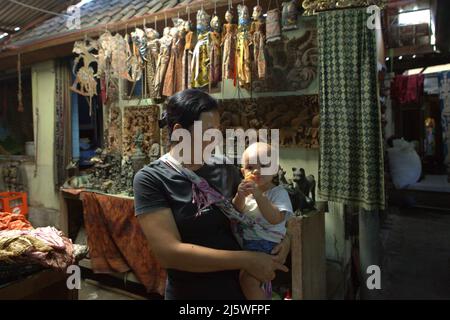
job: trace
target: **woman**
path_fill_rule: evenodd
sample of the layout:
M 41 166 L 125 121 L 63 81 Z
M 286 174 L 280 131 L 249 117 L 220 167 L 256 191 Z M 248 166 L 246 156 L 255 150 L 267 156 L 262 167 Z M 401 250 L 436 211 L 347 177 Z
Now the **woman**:
M 192 183 L 182 175 L 159 159 L 137 173 L 134 180 L 135 210 L 138 220 L 155 256 L 168 273 L 165 299 L 244 299 L 239 283 L 239 271 L 244 270 L 261 281 L 273 280 L 276 270 L 288 271 L 281 263 L 285 258 L 286 246 L 277 247 L 274 251 L 278 256 L 257 252 L 242 251 L 232 233 L 229 221 L 221 211 L 212 205 L 197 216 L 197 207 L 192 201 Z M 167 123 L 170 137 L 175 130 L 185 129 L 194 134 L 193 125 L 196 120 L 202 121 L 202 131 L 220 127 L 220 119 L 216 100 L 200 90 L 189 89 L 176 94 L 169 99 L 167 107 Z M 213 165 L 183 163 L 180 156 L 174 152 L 173 144 L 169 155 L 184 167 L 191 170 L 204 179 L 213 187 L 228 199 L 233 198 L 241 179 L 237 168 L 220 162 Z M 191 139 L 192 151 L 195 139 Z M 203 143 L 202 150 L 208 144 Z

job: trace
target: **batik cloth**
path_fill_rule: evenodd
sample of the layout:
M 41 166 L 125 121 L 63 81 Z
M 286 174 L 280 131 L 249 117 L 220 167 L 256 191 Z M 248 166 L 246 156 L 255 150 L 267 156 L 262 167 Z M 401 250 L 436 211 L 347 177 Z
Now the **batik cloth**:
M 357 206 L 367 210 L 383 209 L 385 205 L 384 182 L 384 169 L 380 107 L 378 98 L 376 46 L 375 31 L 366 26 L 371 15 L 363 8 L 320 12 L 318 18 L 318 30 L 320 65 L 319 95 L 320 99 L 320 164 L 319 195 L 322 199 Z

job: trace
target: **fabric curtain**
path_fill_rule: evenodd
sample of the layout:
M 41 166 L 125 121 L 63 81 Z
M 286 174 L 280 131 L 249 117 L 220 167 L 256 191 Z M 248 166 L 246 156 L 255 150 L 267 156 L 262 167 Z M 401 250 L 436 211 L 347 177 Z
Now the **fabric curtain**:
M 365 8 L 357 8 L 320 12 L 318 18 L 318 32 L 320 63 L 319 94 L 320 100 L 320 146 L 319 195 L 322 199 L 360 207 L 366 210 L 383 209 L 385 205 L 384 184 L 384 168 L 380 106 L 378 97 L 376 47 L 376 39 L 375 30 L 369 29 L 367 23 L 370 17 Z
M 71 115 L 71 94 L 70 90 L 71 80 L 71 71 L 68 60 L 57 60 L 55 68 L 55 81 L 56 85 L 55 90 L 55 122 L 54 143 L 55 149 L 54 174 L 54 182 L 55 190 L 58 190 L 64 183 L 67 177 L 67 173 L 66 168 L 72 158 L 72 148 Z

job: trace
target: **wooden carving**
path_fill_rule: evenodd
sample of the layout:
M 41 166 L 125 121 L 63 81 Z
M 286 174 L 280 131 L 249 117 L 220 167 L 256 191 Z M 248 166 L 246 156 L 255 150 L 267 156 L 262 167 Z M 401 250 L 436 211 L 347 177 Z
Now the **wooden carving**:
M 160 135 L 158 123 L 159 115 L 159 106 L 146 106 L 144 107 L 129 107 L 125 108 L 124 113 L 123 146 L 123 155 L 131 157 L 136 152 L 136 138 L 140 133 L 143 134 L 143 139 L 141 148 L 143 153 L 147 155 L 150 154 L 151 148 L 152 145 L 160 142 Z
M 108 153 L 117 154 L 122 154 L 122 118 L 121 109 L 118 107 L 111 107 L 109 111 L 109 116 L 107 128 L 107 137 Z
M 317 76 L 318 60 L 317 34 L 316 30 L 306 30 L 302 37 L 290 39 L 285 39 L 280 42 L 266 44 L 266 74 L 265 79 L 253 80 L 253 90 L 257 92 L 288 91 L 295 91 L 307 89 Z
M 221 122 L 221 126 L 224 133 L 226 129 L 232 129 L 241 128 L 245 130 L 250 128 L 259 129 L 279 129 L 280 139 L 280 146 L 289 147 L 319 148 L 319 104 L 317 95 L 311 95 L 309 96 L 301 96 L 279 97 L 263 98 L 243 100 L 238 101 L 234 100 L 224 100 L 220 102 Z

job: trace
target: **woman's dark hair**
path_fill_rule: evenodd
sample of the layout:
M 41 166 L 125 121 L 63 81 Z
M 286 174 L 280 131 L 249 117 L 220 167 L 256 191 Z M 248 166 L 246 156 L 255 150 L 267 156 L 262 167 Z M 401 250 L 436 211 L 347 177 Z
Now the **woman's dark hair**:
M 185 129 L 187 129 L 193 125 L 195 121 L 199 120 L 201 113 L 216 110 L 218 109 L 218 105 L 217 100 L 212 97 L 207 93 L 197 89 L 189 89 L 182 91 L 175 94 L 169 98 L 166 107 L 166 111 L 159 123 L 160 129 L 168 125 L 169 137 L 171 137 L 174 126 L 178 123 Z

